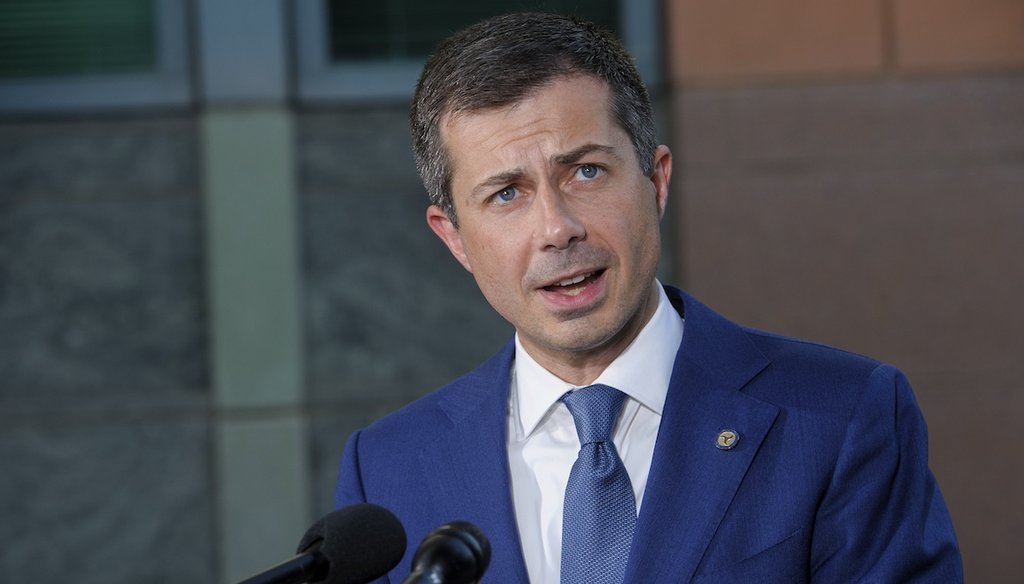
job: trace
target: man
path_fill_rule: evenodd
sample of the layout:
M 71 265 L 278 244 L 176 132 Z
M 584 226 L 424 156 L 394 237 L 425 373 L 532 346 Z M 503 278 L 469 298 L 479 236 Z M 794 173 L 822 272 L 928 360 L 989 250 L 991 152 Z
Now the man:
M 407 573 L 415 546 L 433 528 L 457 518 L 473 522 L 488 536 L 494 550 L 487 582 L 956 582 L 962 580 L 959 554 L 946 508 L 927 464 L 925 425 L 903 375 L 890 366 L 831 348 L 746 329 L 729 322 L 681 291 L 660 285 L 655 276 L 660 252 L 658 226 L 667 204 L 672 164 L 670 150 L 655 143 L 649 98 L 627 54 L 617 43 L 588 24 L 553 15 L 518 14 L 482 22 L 447 39 L 428 61 L 417 88 L 411 118 L 417 164 L 431 199 L 426 221 L 478 284 L 487 301 L 516 328 L 514 340 L 478 369 L 350 437 L 343 457 L 336 499 L 338 507 L 367 500 L 392 509 L 405 525 L 412 545 L 391 581 Z

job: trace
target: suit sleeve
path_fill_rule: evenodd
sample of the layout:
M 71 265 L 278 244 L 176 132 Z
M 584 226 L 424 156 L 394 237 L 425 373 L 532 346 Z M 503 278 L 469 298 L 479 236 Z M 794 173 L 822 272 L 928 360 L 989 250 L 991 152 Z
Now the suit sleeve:
M 334 505 L 336 509 L 349 505 L 366 502 L 366 496 L 363 488 L 360 470 L 358 450 L 360 431 L 356 431 L 351 435 L 346 444 L 340 464 L 338 479 L 335 490 Z
M 359 458 L 359 443 L 362 431 L 356 431 L 351 435 L 346 444 L 341 460 L 338 479 L 335 492 L 334 503 L 336 509 L 355 504 L 367 502 L 362 481 Z M 374 581 L 374 584 L 390 584 L 390 579 L 386 575 Z
M 963 581 L 962 565 L 952 524 L 940 491 L 927 463 L 927 433 L 924 421 L 905 377 L 897 369 L 883 365 L 873 372 L 849 424 L 831 481 L 816 517 L 812 543 L 812 582 L 954 583 Z

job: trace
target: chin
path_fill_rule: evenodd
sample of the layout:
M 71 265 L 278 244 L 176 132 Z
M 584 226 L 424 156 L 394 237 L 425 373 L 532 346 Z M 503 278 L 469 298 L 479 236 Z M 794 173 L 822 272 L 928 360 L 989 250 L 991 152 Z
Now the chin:
M 616 327 L 605 324 L 589 322 L 585 323 L 573 323 L 572 330 L 567 331 L 556 339 L 552 339 L 554 346 L 563 351 L 570 353 L 580 354 L 598 351 L 613 343 L 620 335 L 623 327 Z

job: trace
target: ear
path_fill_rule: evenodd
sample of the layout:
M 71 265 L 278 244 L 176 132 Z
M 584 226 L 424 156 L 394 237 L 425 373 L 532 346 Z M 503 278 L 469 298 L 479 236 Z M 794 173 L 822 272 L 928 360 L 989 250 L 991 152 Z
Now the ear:
M 426 216 L 427 222 L 432 231 L 443 241 L 455 258 L 465 269 L 471 273 L 473 272 L 468 258 L 465 252 L 460 231 L 452 222 L 448 215 L 441 208 L 436 205 L 431 205 L 427 210 Z
M 672 154 L 668 147 L 664 145 L 659 145 L 654 152 L 652 168 L 652 174 L 650 178 L 654 186 L 659 213 L 659 217 L 663 216 L 666 208 L 669 191 L 669 186 L 672 170 Z

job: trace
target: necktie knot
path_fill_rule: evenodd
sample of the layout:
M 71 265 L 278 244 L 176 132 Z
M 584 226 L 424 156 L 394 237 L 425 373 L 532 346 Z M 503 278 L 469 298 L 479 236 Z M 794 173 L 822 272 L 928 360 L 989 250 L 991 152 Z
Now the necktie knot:
M 619 414 L 626 396 L 620 391 L 610 386 L 601 384 L 596 384 L 581 388 L 563 396 L 562 400 L 566 405 L 573 417 L 581 445 L 598 442 L 605 442 L 610 440 L 614 424 Z

